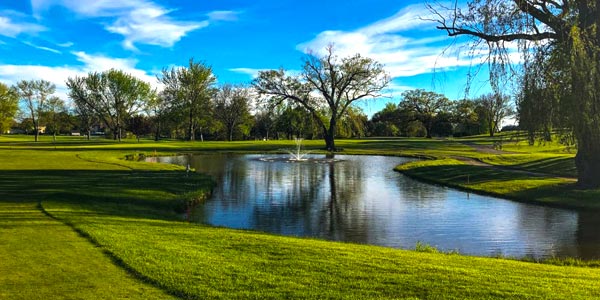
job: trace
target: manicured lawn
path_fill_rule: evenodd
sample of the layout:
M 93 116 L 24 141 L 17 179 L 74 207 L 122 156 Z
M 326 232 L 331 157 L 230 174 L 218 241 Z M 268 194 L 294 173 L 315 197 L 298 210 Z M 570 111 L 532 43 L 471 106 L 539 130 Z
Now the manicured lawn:
M 128 154 L 144 153 L 148 155 L 193 151 L 239 151 L 246 152 L 281 151 L 294 145 L 292 141 L 258 142 L 127 142 L 116 144 L 105 140 L 87 141 L 73 137 L 55 144 L 47 140 L 39 144 L 30 143 L 26 137 L 0 138 L 0 214 L 10 217 L 0 219 L 0 299 L 41 298 L 94 298 L 85 293 L 102 290 L 96 298 L 129 298 L 164 299 L 171 295 L 194 299 L 285 298 L 358 299 L 594 299 L 600 297 L 600 268 L 557 266 L 500 259 L 412 251 L 271 235 L 257 232 L 218 228 L 183 222 L 181 212 L 195 191 L 208 192 L 214 183 L 205 176 L 185 173 L 181 167 L 122 160 Z M 467 165 L 459 161 L 448 158 L 441 160 L 420 161 L 406 166 L 405 172 L 418 171 L 453 184 L 466 181 L 468 188 L 497 191 L 507 194 L 532 193 L 562 199 L 558 191 L 568 192 L 571 180 L 551 177 L 532 178 L 521 173 Z M 487 156 L 456 140 L 447 141 L 418 139 L 370 140 L 339 140 L 338 145 L 348 153 L 361 153 L 439 157 L 465 156 L 476 158 Z M 579 205 L 598 207 L 593 200 L 598 191 L 591 191 Z M 307 148 L 322 148 L 322 141 L 307 141 Z M 41 208 L 55 219 L 44 215 Z

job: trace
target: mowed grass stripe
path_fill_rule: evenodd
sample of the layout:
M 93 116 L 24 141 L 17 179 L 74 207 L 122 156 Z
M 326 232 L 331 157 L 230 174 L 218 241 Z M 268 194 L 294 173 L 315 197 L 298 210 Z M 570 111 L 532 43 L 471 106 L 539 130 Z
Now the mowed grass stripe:
M 0 202 L 0 299 L 168 299 L 173 298 L 161 290 L 141 282 L 113 264 L 109 258 L 85 239 L 77 235 L 72 228 L 43 214 L 34 203 L 10 203 Z

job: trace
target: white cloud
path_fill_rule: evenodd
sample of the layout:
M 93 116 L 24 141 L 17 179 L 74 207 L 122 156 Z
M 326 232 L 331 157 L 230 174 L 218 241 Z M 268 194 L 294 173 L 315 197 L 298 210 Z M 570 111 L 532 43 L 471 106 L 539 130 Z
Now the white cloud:
M 136 68 L 137 60 L 120 58 L 113 58 L 102 55 L 93 55 L 82 52 L 71 52 L 81 64 L 77 66 L 53 66 L 31 65 L 0 65 L 0 82 L 8 84 L 14 84 L 21 80 L 43 79 L 55 84 L 57 88 L 56 95 L 64 99 L 68 98 L 68 90 L 65 83 L 69 77 L 81 76 L 85 76 L 90 72 L 100 72 L 108 70 L 112 68 L 119 69 L 149 83 L 155 88 L 161 88 L 153 74 L 149 74 L 145 71 Z
M 207 15 L 210 21 L 237 21 L 240 13 L 236 11 L 214 11 L 207 14 Z
M 22 34 L 34 34 L 46 30 L 46 28 L 40 25 L 32 23 L 24 22 L 16 22 L 5 16 L 0 16 L 0 35 L 14 38 Z
M 22 42 L 27 45 L 35 48 L 38 49 L 50 52 L 57 54 L 62 54 L 62 52 L 58 50 L 51 48 L 37 45 L 30 42 L 24 41 Z
M 315 51 L 320 54 L 328 45 L 333 44 L 337 55 L 343 57 L 359 53 L 364 56 L 369 57 L 383 64 L 392 77 L 405 77 L 431 73 L 437 70 L 443 70 L 472 65 L 478 61 L 482 61 L 488 53 L 471 53 L 459 45 L 455 47 L 457 52 L 449 53 L 444 53 L 450 41 L 441 31 L 438 35 L 427 33 L 425 29 L 432 29 L 434 25 L 424 19 L 431 19 L 430 13 L 424 5 L 412 5 L 401 10 L 391 17 L 376 22 L 353 31 L 323 31 L 312 40 L 298 45 L 297 49 L 304 52 Z M 422 37 L 410 37 L 406 33 L 410 31 L 413 36 L 416 32 L 423 31 Z
M 104 26 L 106 30 L 124 37 L 123 46 L 134 51 L 136 44 L 146 44 L 164 47 L 170 47 L 179 41 L 189 32 L 205 27 L 209 25 L 208 20 L 197 22 L 185 22 L 176 20 L 169 16 L 172 11 L 147 0 L 98 0 L 92 1 L 70 0 L 32 0 L 33 12 L 38 16 L 52 6 L 57 5 L 63 6 L 74 12 L 81 17 L 92 18 L 107 18 L 112 20 Z
M 250 77 L 254 79 L 254 78 L 258 77 L 258 73 L 261 71 L 264 71 L 268 69 L 262 69 L 244 68 L 232 68 L 227 70 L 237 73 L 245 74 L 250 76 Z
M 64 43 L 60 43 L 56 45 L 63 48 L 69 48 L 73 46 L 75 44 L 72 42 L 66 42 Z

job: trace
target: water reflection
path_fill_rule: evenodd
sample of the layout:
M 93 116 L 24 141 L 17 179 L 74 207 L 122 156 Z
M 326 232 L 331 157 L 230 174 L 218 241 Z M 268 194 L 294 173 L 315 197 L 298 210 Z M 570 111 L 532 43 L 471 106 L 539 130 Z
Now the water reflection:
M 413 249 L 417 242 L 424 242 L 444 250 L 457 250 L 465 254 L 545 257 L 556 256 L 574 256 L 586 258 L 600 258 L 600 235 L 597 230 L 600 226 L 600 220 L 591 214 L 525 204 L 466 193 L 438 186 L 417 182 L 392 171 L 393 166 L 408 160 L 404 158 L 371 156 L 335 156 L 343 161 L 333 163 L 301 162 L 290 163 L 283 159 L 276 159 L 269 162 L 261 161 L 261 155 L 200 155 L 191 157 L 169 158 L 165 160 L 185 165 L 189 162 L 197 171 L 211 174 L 218 183 L 212 199 L 196 209 L 193 217 L 195 221 L 220 226 L 251 229 L 287 235 L 318 237 L 326 239 Z

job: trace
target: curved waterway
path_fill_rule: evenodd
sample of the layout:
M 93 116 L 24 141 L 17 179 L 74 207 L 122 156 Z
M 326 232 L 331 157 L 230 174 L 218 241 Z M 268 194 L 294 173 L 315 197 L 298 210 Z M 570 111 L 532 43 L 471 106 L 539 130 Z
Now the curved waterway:
M 457 251 L 463 254 L 485 256 L 532 257 L 536 258 L 561 257 L 600 258 L 600 220 L 595 214 L 521 203 L 468 193 L 440 186 L 418 182 L 392 170 L 394 166 L 412 160 L 407 158 L 376 156 L 357 156 L 335 155 L 335 161 L 321 161 L 322 156 L 310 155 L 306 162 L 289 162 L 286 155 L 247 155 L 213 154 L 159 158 L 159 161 L 184 165 L 190 164 L 198 172 L 210 174 L 218 182 L 212 198 L 193 210 L 192 221 L 211 225 L 263 231 L 277 234 L 308 237 L 409 249 L 414 248 L 417 242 L 429 244 L 443 251 Z

